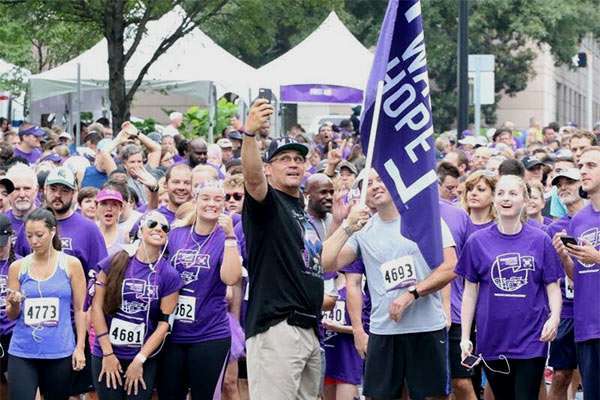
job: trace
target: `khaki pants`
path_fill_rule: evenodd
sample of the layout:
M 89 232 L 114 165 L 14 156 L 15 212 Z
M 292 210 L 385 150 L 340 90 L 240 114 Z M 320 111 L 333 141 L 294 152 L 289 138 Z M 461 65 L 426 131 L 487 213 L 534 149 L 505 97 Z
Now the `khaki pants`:
M 247 367 L 250 396 L 250 400 L 314 400 L 318 398 L 321 375 L 321 367 L 320 344 L 313 329 L 305 329 L 290 325 L 284 320 L 263 333 L 253 336 L 246 341 L 247 351 Z

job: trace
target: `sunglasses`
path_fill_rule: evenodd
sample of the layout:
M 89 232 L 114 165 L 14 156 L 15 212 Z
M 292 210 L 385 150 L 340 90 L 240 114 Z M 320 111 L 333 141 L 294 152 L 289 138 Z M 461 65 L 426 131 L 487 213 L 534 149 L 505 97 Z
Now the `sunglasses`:
M 153 220 L 147 220 L 145 224 L 147 228 L 152 229 L 156 228 L 160 223 L 160 227 L 164 233 L 168 233 L 170 230 L 170 228 L 168 224 L 163 224 L 157 221 Z
M 227 201 L 231 200 L 232 196 L 236 201 L 238 201 L 242 200 L 243 196 L 243 193 L 235 192 L 237 193 L 228 194 L 230 193 L 225 194 L 225 200 Z

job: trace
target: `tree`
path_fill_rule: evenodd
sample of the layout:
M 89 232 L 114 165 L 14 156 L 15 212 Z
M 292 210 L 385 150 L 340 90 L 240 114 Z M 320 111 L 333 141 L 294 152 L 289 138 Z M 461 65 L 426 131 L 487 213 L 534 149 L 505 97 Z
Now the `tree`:
M 88 26 L 98 31 L 106 39 L 108 48 L 109 94 L 113 126 L 117 127 L 130 116 L 130 105 L 147 72 L 157 59 L 162 55 L 175 43 L 193 30 L 197 23 L 203 22 L 217 15 L 229 0 L 65 0 L 49 2 L 42 0 L 11 0 L 10 4 L 14 13 L 22 15 L 28 14 L 45 16 L 43 25 L 47 26 L 56 23 L 67 23 L 79 26 Z M 142 67 L 137 77 L 131 82 L 125 82 L 125 68 L 140 44 L 149 22 L 160 19 L 163 15 L 178 6 L 183 7 L 185 11 L 180 24 L 171 33 L 161 41 L 148 61 Z

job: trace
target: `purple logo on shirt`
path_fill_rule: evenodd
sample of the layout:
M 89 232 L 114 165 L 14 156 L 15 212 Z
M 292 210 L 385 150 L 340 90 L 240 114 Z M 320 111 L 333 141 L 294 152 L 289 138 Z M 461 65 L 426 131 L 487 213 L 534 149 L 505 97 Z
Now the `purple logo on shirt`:
M 531 256 L 522 256 L 518 253 L 506 253 L 496 257 L 496 259 L 491 269 L 492 280 L 496 287 L 503 291 L 513 292 L 528 284 L 528 273 L 535 271 L 535 259 Z
M 599 229 L 595 227 L 585 231 L 581 233 L 579 237 L 578 244 L 581 245 L 587 242 L 591 245 L 596 248 L 600 243 L 600 234 Z M 586 268 L 590 268 L 594 266 L 594 263 L 590 264 L 585 264 L 580 261 L 580 264 Z
M 154 285 L 148 284 L 146 280 L 132 278 L 128 278 L 123 281 L 122 292 L 121 311 L 127 314 L 135 314 L 141 311 L 147 311 L 150 300 L 158 299 L 158 286 Z
M 192 249 L 179 249 L 172 259 L 172 263 L 176 269 L 181 271 L 180 276 L 186 286 L 198 279 L 198 276 L 201 269 L 210 269 L 210 255 L 199 253 L 198 250 Z
M 0 275 L 0 318 L 1 318 L 5 317 L 6 313 L 6 297 L 8 293 L 8 279 L 6 275 Z

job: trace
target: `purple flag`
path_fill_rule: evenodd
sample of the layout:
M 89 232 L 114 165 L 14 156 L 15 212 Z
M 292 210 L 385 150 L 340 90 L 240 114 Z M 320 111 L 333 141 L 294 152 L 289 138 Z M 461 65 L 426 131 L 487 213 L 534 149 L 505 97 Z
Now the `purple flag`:
M 443 262 L 435 153 L 428 75 L 420 0 L 389 0 L 388 6 L 379 37 L 376 52 L 367 87 L 361 126 L 361 137 L 363 148 L 367 149 L 375 104 L 377 82 L 383 79 L 384 85 L 372 166 L 376 169 L 391 194 L 395 204 L 402 216 L 402 235 L 416 242 L 429 266 L 433 269 Z

